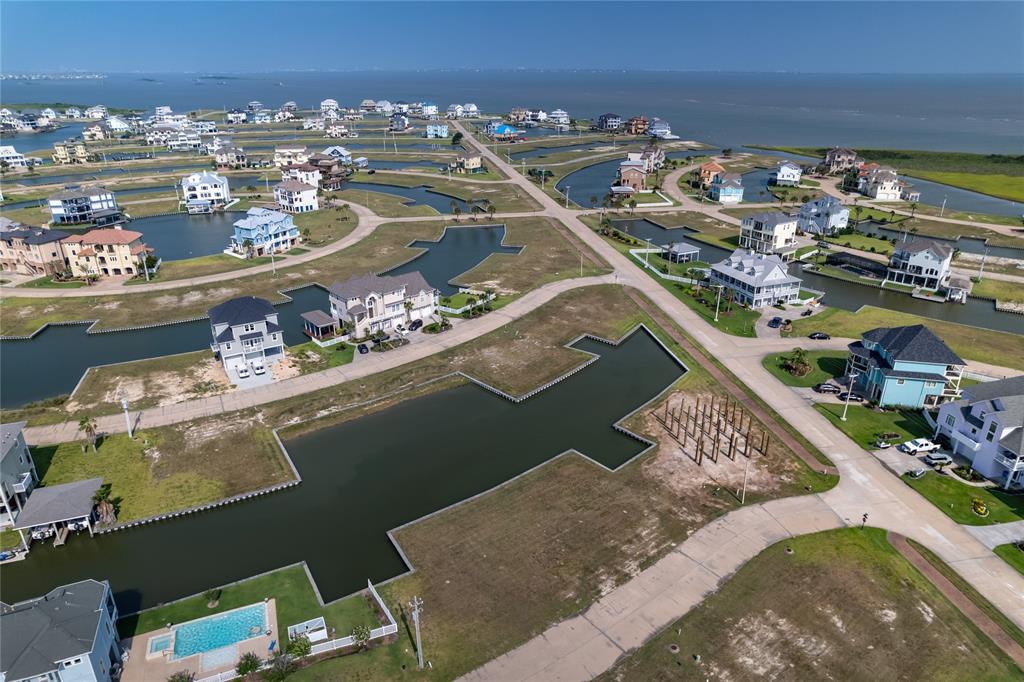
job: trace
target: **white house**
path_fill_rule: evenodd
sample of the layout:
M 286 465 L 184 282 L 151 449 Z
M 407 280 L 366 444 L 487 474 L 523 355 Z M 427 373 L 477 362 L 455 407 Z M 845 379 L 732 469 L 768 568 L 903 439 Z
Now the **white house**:
M 302 164 L 308 162 L 308 156 L 307 147 L 300 145 L 284 145 L 275 147 L 273 160 L 273 164 L 279 168 L 287 165 Z
M 446 114 L 447 118 L 457 119 L 462 118 L 464 114 L 464 110 L 462 104 L 452 104 L 448 106 Z
M 65 110 L 65 118 L 72 119 L 79 119 L 83 118 L 83 114 L 81 110 L 77 107 L 70 107 Z
M 247 162 L 246 154 L 243 149 L 228 145 L 217 148 L 214 155 L 217 168 L 233 168 L 244 167 Z
M 264 124 L 269 123 L 273 120 L 271 113 L 267 110 L 261 110 L 256 112 L 253 117 L 253 122 L 256 124 Z
M 189 212 L 208 212 L 217 207 L 221 207 L 230 202 L 231 198 L 228 179 L 216 173 L 209 171 L 200 171 L 191 174 L 182 179 L 181 184 L 183 199 Z
M 250 101 L 247 105 L 247 110 L 250 112 L 256 112 L 265 108 L 262 102 L 254 100 L 255 101 Z
M 798 300 L 801 280 L 789 274 L 785 263 L 776 255 L 757 254 L 743 249 L 737 249 L 728 258 L 712 266 L 710 280 L 712 286 L 722 286 L 732 292 L 735 302 L 757 308 L 773 305 L 778 302 L 790 302 Z
M 430 139 L 443 138 L 447 138 L 449 135 L 449 127 L 447 124 L 437 123 L 430 123 L 426 127 L 425 137 Z
M 436 313 L 438 302 L 438 291 L 427 283 L 418 270 L 401 275 L 381 276 L 371 274 L 354 277 L 344 282 L 339 282 L 329 287 L 330 314 L 346 328 L 351 329 L 355 338 L 361 338 L 373 333 L 393 329 L 396 324 L 407 324 L 413 320 L 427 320 Z
M 658 139 L 669 140 L 678 139 L 678 136 L 673 134 L 670 124 L 665 120 L 655 117 L 652 120 L 648 129 L 648 134 Z
M 832 235 L 837 231 L 847 228 L 850 210 L 834 197 L 827 195 L 805 203 L 801 206 L 797 220 L 798 231 L 813 234 Z
M 326 148 L 321 152 L 324 154 L 333 157 L 343 164 L 348 165 L 352 164 L 352 154 L 347 148 L 337 145 L 333 145 Z
M 787 160 L 779 163 L 769 176 L 769 183 L 781 186 L 795 186 L 799 185 L 802 174 L 802 170 L 800 166 Z
M 968 459 L 973 469 L 1007 489 L 1024 486 L 1024 377 L 1015 377 L 996 381 L 979 383 L 962 388 L 963 399 L 942 404 L 937 419 L 936 438 L 947 438 L 954 454 Z
M 561 125 L 568 125 L 570 122 L 569 114 L 564 110 L 560 109 L 556 109 L 548 114 L 548 119 L 553 123 Z
M 23 168 L 28 166 L 28 162 L 25 156 L 17 151 L 12 145 L 4 145 L 0 147 L 0 165 L 7 164 L 3 167 L 18 168 Z
M 86 109 L 84 113 L 85 118 L 97 120 L 101 120 L 107 116 L 107 108 L 103 105 L 96 105 Z
M 184 151 L 199 150 L 205 146 L 199 134 L 191 131 L 179 131 L 170 135 L 166 140 L 165 144 L 170 151 Z
M 278 111 L 274 115 L 274 122 L 280 123 L 293 119 L 294 115 L 292 111 L 283 109 Z
M 51 108 L 45 108 L 40 111 L 41 116 L 45 117 L 52 121 L 57 119 L 58 115 L 56 111 Z
M 899 201 L 901 197 L 901 186 L 896 171 L 892 168 L 870 164 L 863 167 L 858 176 L 857 190 L 864 195 L 880 201 Z
M 324 119 L 320 117 L 304 117 L 302 126 L 304 130 L 324 130 L 326 124 Z
M 797 217 L 780 212 L 764 212 L 743 217 L 739 242 L 740 248 L 752 250 L 757 253 L 782 255 L 784 259 L 792 254 L 796 247 Z
M 90 186 L 68 185 L 63 190 L 48 196 L 48 207 L 52 217 L 51 223 L 60 224 L 77 224 L 94 222 L 98 225 L 104 224 L 109 220 L 115 220 L 120 217 L 120 212 L 113 193 L 101 186 Z
M 333 123 L 325 128 L 325 138 L 346 138 L 351 136 L 349 129 L 344 124 L 338 123 Z
M 285 180 L 274 186 L 274 198 L 279 209 L 288 213 L 304 213 L 318 210 L 319 206 L 316 186 L 293 180 Z
M 935 291 L 948 282 L 953 253 L 953 247 L 937 241 L 926 239 L 914 239 L 909 242 L 898 242 L 887 268 L 885 283 L 891 282 L 907 286 L 918 287 L 931 291 Z
M 295 165 L 282 167 L 282 180 L 292 180 L 316 187 L 319 186 L 322 176 L 320 169 L 316 166 L 311 164 L 299 164 Z
M 394 112 L 394 108 L 391 102 L 387 100 L 377 100 L 374 105 L 374 110 L 378 113 L 389 116 Z
M 393 132 L 405 132 L 411 128 L 408 117 L 402 114 L 395 113 L 390 116 L 389 126 L 389 130 Z
M 478 117 L 480 113 L 478 106 L 474 103 L 464 103 L 463 106 L 463 116 L 472 118 L 474 117 Z
M 6 528 L 13 524 L 39 479 L 31 454 L 24 439 L 23 432 L 26 422 L 0 424 L 0 528 Z
M 123 134 L 131 131 L 131 127 L 125 120 L 118 116 L 111 116 L 106 118 L 105 122 L 110 130 L 117 134 Z
M 190 122 L 188 124 L 193 132 L 203 135 L 211 135 L 217 133 L 217 125 L 215 121 L 211 120 L 196 120 Z
M 329 99 L 322 100 L 320 104 L 320 108 L 321 112 L 325 112 L 331 110 L 335 111 L 339 108 L 339 104 L 337 100 L 332 98 L 327 98 Z
M 272 365 L 284 358 L 283 331 L 278 323 L 278 314 L 274 306 L 264 299 L 248 296 L 229 300 L 208 310 L 213 340 L 211 344 L 212 350 L 221 360 L 229 379 L 235 381 L 239 377 L 239 370 L 247 371 L 251 368 L 256 371 L 264 370 L 268 365 Z
M 421 116 L 426 119 L 431 120 L 437 119 L 438 115 L 438 106 L 432 102 L 423 102 L 421 110 Z
M 292 113 L 298 110 L 298 104 L 294 101 L 288 101 L 281 105 L 281 111 L 286 111 Z
M 226 122 L 230 124 L 239 124 L 247 122 L 247 113 L 236 109 L 234 109 L 226 113 Z
M 538 122 L 543 122 L 548 119 L 548 115 L 546 111 L 539 109 L 531 109 L 527 111 L 527 120 Z

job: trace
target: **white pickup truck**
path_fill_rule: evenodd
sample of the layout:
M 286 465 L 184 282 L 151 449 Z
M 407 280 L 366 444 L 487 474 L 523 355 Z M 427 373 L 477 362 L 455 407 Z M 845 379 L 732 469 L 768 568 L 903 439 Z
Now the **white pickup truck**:
M 918 438 L 901 444 L 898 449 L 906 453 L 914 455 L 924 453 L 932 452 L 938 450 L 940 446 L 928 439 L 922 438 Z

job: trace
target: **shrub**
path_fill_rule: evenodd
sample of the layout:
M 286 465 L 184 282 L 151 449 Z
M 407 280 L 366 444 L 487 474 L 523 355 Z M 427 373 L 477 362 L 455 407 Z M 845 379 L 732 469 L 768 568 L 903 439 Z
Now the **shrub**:
M 236 667 L 236 673 L 243 677 L 259 671 L 263 663 L 259 656 L 252 652 L 247 652 L 241 656 Z
M 290 641 L 287 646 L 287 652 L 291 655 L 298 658 L 306 656 L 311 652 L 311 643 L 307 636 L 301 635 L 295 639 Z
M 167 678 L 167 682 L 193 682 L 195 679 L 195 674 L 188 670 L 182 670 L 171 675 Z
M 355 643 L 359 649 L 364 649 L 369 641 L 371 634 L 371 630 L 369 626 L 360 624 L 356 626 L 353 630 L 352 636 Z
M 204 592 L 203 596 L 209 608 L 212 608 L 217 605 L 219 598 L 221 595 L 221 589 L 209 589 Z
M 987 517 L 989 514 L 985 501 L 979 498 L 972 498 L 972 509 L 974 513 L 981 517 Z

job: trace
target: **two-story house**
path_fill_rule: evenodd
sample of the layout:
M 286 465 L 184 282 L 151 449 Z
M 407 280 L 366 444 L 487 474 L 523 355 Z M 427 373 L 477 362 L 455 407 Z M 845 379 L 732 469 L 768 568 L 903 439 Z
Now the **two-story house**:
M 649 122 L 647 118 L 643 116 L 633 116 L 626 122 L 626 133 L 632 135 L 647 135 L 649 130 Z
M 308 152 L 306 147 L 301 145 L 288 145 L 284 146 L 275 147 L 273 160 L 273 164 L 279 168 L 287 165 L 302 164 L 308 162 Z
M 215 162 L 218 169 L 240 168 L 246 166 L 247 162 L 247 158 L 243 149 L 232 146 L 223 146 L 215 150 Z
M 836 147 L 827 151 L 824 159 L 823 164 L 827 172 L 833 174 L 842 173 L 852 168 L 856 167 L 860 160 L 855 151 L 851 149 Z
M 311 185 L 295 180 L 288 179 L 274 186 L 274 197 L 276 205 L 279 209 L 288 213 L 303 213 L 319 210 L 319 203 L 316 185 Z
M 723 172 L 716 175 L 712 181 L 709 190 L 709 195 L 712 200 L 717 201 L 722 204 L 730 204 L 739 203 L 743 200 L 744 190 L 742 183 L 742 179 L 740 174 Z
M 142 241 L 143 234 L 135 231 L 109 228 L 91 230 L 85 234 L 73 235 L 61 240 L 69 268 L 75 277 L 95 276 L 132 277 L 145 272 L 147 256 L 154 251 Z
M 339 322 L 341 327 L 348 330 L 357 338 L 362 338 L 374 333 L 393 329 L 396 324 L 407 324 L 413 320 L 426 320 L 435 315 L 438 303 L 438 291 L 427 283 L 418 270 L 400 275 L 367 275 L 354 277 L 329 287 L 330 314 Z
M 936 291 L 948 281 L 953 253 L 952 247 L 934 240 L 924 239 L 914 239 L 909 242 L 898 242 L 887 268 L 885 283 L 890 282 L 907 286 L 917 287 L 931 291 Z
M 449 128 L 448 124 L 439 123 L 435 124 L 431 123 L 426 126 L 425 137 L 429 139 L 440 139 L 449 137 Z
M 189 175 L 182 179 L 181 184 L 183 199 L 186 203 L 187 210 L 191 213 L 211 211 L 215 208 L 223 207 L 231 201 L 231 197 L 228 179 L 216 173 L 208 171 L 200 171 Z
M 984 476 L 1003 485 L 1004 489 L 1024 486 L 1024 375 L 997 381 L 979 383 L 962 389 L 962 399 L 945 403 L 940 407 L 935 436 L 947 439 L 954 454 L 970 459 L 972 468 Z
M 868 164 L 861 167 L 858 176 L 857 188 L 860 193 L 873 199 L 881 201 L 897 201 L 901 200 L 902 185 L 894 169 L 876 164 Z
M 449 162 L 449 168 L 452 172 L 460 174 L 473 174 L 486 171 L 482 159 L 481 155 L 464 152 L 458 155 L 455 159 Z
M 112 224 L 120 221 L 122 216 L 113 193 L 101 186 L 78 185 L 68 185 L 61 191 L 48 196 L 48 208 L 51 214 L 51 223 L 60 225 L 93 223 L 98 226 Z
M 665 159 L 665 153 L 661 148 L 653 144 L 649 144 L 643 148 L 640 152 L 631 152 L 627 153 L 627 161 L 638 161 L 642 162 L 644 171 L 649 174 L 654 172 L 663 166 Z
M 6 164 L 3 168 L 24 168 L 29 166 L 27 158 L 21 153 L 17 151 L 13 145 L 2 145 L 0 148 L 0 164 Z
M 739 243 L 740 247 L 760 253 L 780 255 L 784 260 L 788 260 L 795 251 L 796 245 L 797 217 L 780 212 L 755 213 L 742 219 Z
M 213 340 L 211 346 L 215 354 L 219 357 L 228 376 L 233 380 L 238 376 L 239 370 L 262 369 L 279 361 L 284 357 L 284 334 L 278 323 L 278 315 L 274 306 L 264 299 L 251 296 L 232 299 L 212 308 L 208 312 Z
M 55 164 L 62 165 L 78 163 L 87 163 L 89 160 L 89 154 L 83 141 L 70 140 L 60 142 L 56 142 L 53 146 L 53 154 L 50 156 Z
M 282 167 L 282 180 L 292 180 L 316 187 L 319 186 L 322 177 L 322 173 L 319 167 L 313 163 L 312 156 L 309 163 Z
M 797 219 L 797 226 L 800 231 L 811 234 L 832 235 L 848 226 L 850 210 L 834 197 L 827 195 L 802 204 Z
M 570 124 L 570 115 L 564 110 L 560 109 L 556 109 L 550 112 L 548 117 L 549 121 L 557 125 L 566 125 Z
M 234 231 L 228 251 L 234 254 L 247 257 L 252 256 L 265 256 L 290 250 L 298 242 L 299 233 L 291 215 L 260 207 L 253 207 L 248 210 L 245 217 L 233 223 Z
M 786 303 L 798 300 L 802 280 L 789 274 L 786 264 L 775 254 L 759 254 L 743 249 L 736 249 L 728 258 L 712 266 L 710 276 L 711 286 L 720 286 L 732 292 L 733 300 L 741 304 L 756 308 L 761 308 L 781 302 Z
M 29 496 L 39 479 L 31 454 L 22 433 L 27 422 L 23 422 L 0 424 L 0 528 L 7 528 L 15 522 Z
M 861 340 L 850 344 L 846 372 L 847 376 L 855 375 L 854 386 L 868 399 L 883 407 L 887 406 L 920 408 L 931 407 L 960 396 L 960 381 L 966 363 L 923 324 L 891 328 L 876 328 L 863 333 Z
M 0 603 L 0 678 L 6 682 L 64 681 L 69 682 L 110 682 L 121 677 L 122 653 L 116 627 L 118 613 L 108 581 L 86 580 L 58 587 L 41 597 L 14 604 Z
M 778 164 L 774 170 L 770 173 L 769 182 L 779 186 L 796 186 L 800 184 L 802 173 L 802 168 L 797 164 L 787 161 L 783 161 Z
M 66 270 L 65 254 L 61 242 L 71 234 L 60 230 L 18 226 L 11 229 L 0 229 L 0 267 L 4 271 L 32 275 L 53 275 Z
M 644 192 L 647 188 L 647 177 L 648 173 L 645 169 L 645 162 L 639 160 L 627 160 L 620 163 L 618 171 L 618 184 L 614 187 L 621 188 L 614 193 L 623 193 L 627 189 L 629 194 L 636 192 Z
M 703 164 L 699 167 L 699 182 L 702 187 L 709 187 L 716 177 L 725 172 L 724 167 L 714 161 L 710 161 Z
M 246 123 L 248 116 L 246 112 L 236 109 L 232 109 L 225 114 L 225 119 L 228 124 L 239 124 Z

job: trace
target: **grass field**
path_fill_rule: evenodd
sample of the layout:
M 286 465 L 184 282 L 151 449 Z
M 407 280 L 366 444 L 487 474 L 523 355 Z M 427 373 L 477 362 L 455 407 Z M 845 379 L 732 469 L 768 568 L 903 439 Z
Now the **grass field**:
M 905 410 L 890 410 L 879 412 L 864 405 L 851 403 L 847 411 L 847 421 L 841 421 L 844 403 L 816 403 L 814 407 L 821 413 L 837 428 L 845 433 L 860 446 L 870 450 L 874 450 L 877 436 L 882 433 L 900 433 L 898 441 L 902 442 L 920 437 L 930 437 L 934 431 L 917 411 Z
M 351 362 L 355 351 L 355 347 L 343 342 L 326 348 L 322 348 L 312 341 L 294 346 L 288 348 L 288 354 L 298 362 L 301 374 L 305 374 L 344 365 Z
M 389 194 L 386 187 L 382 187 L 379 192 L 360 189 L 347 189 L 335 193 L 339 199 L 362 205 L 379 215 L 385 217 L 426 216 L 435 216 L 440 214 L 432 207 L 425 204 L 412 204 L 412 200 L 393 194 Z
M 857 233 L 855 234 L 849 234 L 829 236 L 824 238 L 827 242 L 865 251 L 887 255 L 891 255 L 894 247 L 888 240 Z
M 922 575 L 887 542 L 884 531 L 845 529 L 787 539 L 762 551 L 698 606 L 596 679 L 605 682 L 616 680 L 798 680 L 829 679 L 872 682 L 876 680 L 1018 680 L 1021 672 L 1010 658 L 980 631 Z
M 972 295 L 994 299 L 1005 302 L 1014 302 L 1019 303 L 1024 302 L 1024 284 L 1004 280 L 984 279 L 982 281 L 974 283 L 971 290 Z
M 812 370 L 807 374 L 799 377 L 792 374 L 782 366 L 782 360 L 791 353 L 778 353 L 765 356 L 762 361 L 762 365 L 774 376 L 786 385 L 798 387 L 811 387 L 819 383 L 826 382 L 844 375 L 847 353 L 839 351 L 807 351 L 806 356 Z
M 805 336 L 814 331 L 825 330 L 833 336 L 859 338 L 863 332 L 874 328 L 920 324 L 924 324 L 947 343 L 951 349 L 963 358 L 1011 368 L 1024 370 L 1024 336 L 956 324 L 874 307 L 867 306 L 855 313 L 834 308 L 830 308 L 808 319 L 798 319 L 793 322 L 792 337 Z
M 985 525 L 1018 521 L 1024 519 L 1024 496 L 1009 494 L 997 488 L 992 489 L 969 486 L 948 476 L 930 471 L 920 478 L 914 479 L 904 476 L 903 480 L 938 508 L 958 523 L 969 525 Z M 989 513 L 987 517 L 980 516 L 972 510 L 972 500 L 976 498 L 983 500 L 987 505 Z
M 1004 560 L 1020 573 L 1024 576 L 1024 550 L 1016 544 L 1008 543 L 994 548 L 995 554 Z
M 371 175 L 361 171 L 352 176 L 352 181 L 397 185 L 407 187 L 425 185 L 442 194 L 453 196 L 469 203 L 486 200 L 492 204 L 496 212 L 538 211 L 541 207 L 530 197 L 521 192 L 515 185 L 505 182 L 475 182 L 471 180 L 448 180 L 442 177 L 428 178 L 383 171 L 378 171 Z M 386 187 L 381 190 L 386 192 Z
M 271 257 L 257 257 L 250 259 L 241 259 L 223 254 L 215 254 L 206 256 L 180 260 L 164 261 L 156 275 L 151 277 L 150 281 L 156 282 L 191 278 L 224 272 L 244 270 L 257 266 L 271 263 Z M 125 283 L 129 285 L 144 287 L 148 282 L 144 279 L 133 279 Z M 276 260 L 279 265 L 283 265 L 287 258 L 277 255 Z

